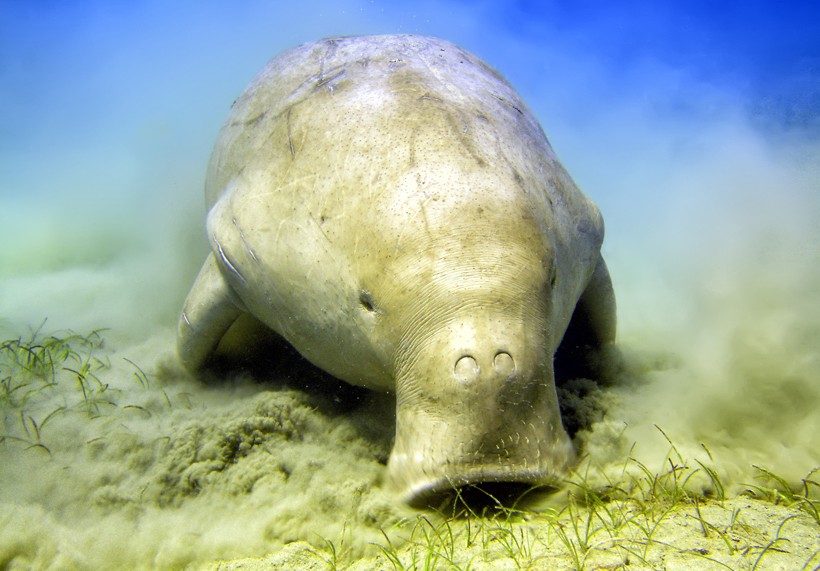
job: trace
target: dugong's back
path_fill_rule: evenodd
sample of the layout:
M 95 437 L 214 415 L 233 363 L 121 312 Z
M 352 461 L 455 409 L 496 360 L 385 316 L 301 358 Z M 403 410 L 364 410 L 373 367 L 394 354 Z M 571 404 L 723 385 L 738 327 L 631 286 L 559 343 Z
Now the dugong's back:
M 429 171 L 435 169 L 437 153 L 448 162 L 453 161 L 452 135 L 460 142 L 462 158 L 475 170 L 496 171 L 504 161 L 505 169 L 536 202 L 545 201 L 544 191 L 561 196 L 563 209 L 581 209 L 587 217 L 592 204 L 579 192 L 555 156 L 540 127 L 512 87 L 492 68 L 454 44 L 435 38 L 406 35 L 331 38 L 293 48 L 274 58 L 235 102 L 229 119 L 222 131 L 209 166 L 206 195 L 209 208 L 239 172 L 256 169 L 281 180 L 283 186 L 294 179 L 294 165 L 301 165 L 331 181 L 334 191 L 345 190 L 345 178 L 351 176 L 358 182 L 367 183 L 366 174 L 383 177 L 392 172 L 398 177 L 419 163 Z M 324 137 L 336 137 L 336 141 L 323 141 Z M 333 161 L 342 157 L 344 165 Z M 357 199 L 348 192 L 347 200 Z

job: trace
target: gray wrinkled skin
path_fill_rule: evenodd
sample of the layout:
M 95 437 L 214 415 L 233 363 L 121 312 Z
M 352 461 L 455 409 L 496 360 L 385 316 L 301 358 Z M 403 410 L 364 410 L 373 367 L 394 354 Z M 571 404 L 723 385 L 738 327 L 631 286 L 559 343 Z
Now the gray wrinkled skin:
M 552 360 L 571 319 L 584 323 L 585 343 L 596 347 L 614 340 L 614 299 L 607 269 L 600 255 L 604 224 L 596 206 L 579 190 L 558 161 L 537 121 L 506 80 L 479 59 L 450 43 L 433 38 L 401 35 L 333 38 L 293 48 L 273 59 L 237 100 L 217 142 L 207 174 L 207 229 L 212 249 L 188 297 L 180 320 L 178 342 L 181 360 L 191 371 L 201 369 L 231 325 L 247 312 L 283 337 L 316 366 L 352 384 L 396 392 L 397 411 L 395 444 L 387 467 L 390 483 L 403 500 L 414 502 L 451 487 L 480 482 L 550 483 L 558 479 L 575 457 L 571 442 L 561 423 Z

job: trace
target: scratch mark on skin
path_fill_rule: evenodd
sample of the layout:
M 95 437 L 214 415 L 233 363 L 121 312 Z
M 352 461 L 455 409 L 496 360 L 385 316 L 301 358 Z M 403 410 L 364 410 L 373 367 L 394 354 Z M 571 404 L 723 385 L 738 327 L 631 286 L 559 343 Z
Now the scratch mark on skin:
M 292 106 L 288 108 L 286 117 L 287 133 L 289 147 L 292 160 L 296 159 L 295 158 L 295 150 L 292 135 L 291 122 L 291 118 Z
M 494 93 L 492 93 L 492 96 L 498 100 L 508 105 L 518 112 L 519 114 L 523 115 L 524 113 L 523 111 L 512 102 L 504 97 Z
M 358 159 L 351 145 L 346 150 L 344 157 L 341 162 L 341 167 L 337 167 L 337 171 L 342 173 L 345 172 L 349 172 L 350 169 L 348 164 L 351 159 Z
M 236 275 L 243 284 L 247 283 L 244 277 L 235 266 L 228 258 L 223 249 L 220 243 L 214 238 L 214 242 L 216 245 L 217 251 L 224 265 L 235 275 Z
M 182 316 L 182 318 L 185 323 L 188 327 L 193 329 L 193 327 L 191 324 L 186 312 L 183 311 Z
M 418 60 L 425 66 L 430 73 L 446 90 L 451 91 L 446 82 L 443 78 L 441 74 L 436 70 L 434 66 L 431 66 L 429 62 L 425 58 L 420 55 L 422 54 L 417 54 L 416 56 Z
M 445 116 L 451 128 L 458 138 L 468 153 L 476 162 L 481 167 L 485 166 L 485 162 L 478 152 L 470 136 L 470 122 L 465 118 L 461 112 L 453 112 L 445 107 Z M 452 91 L 452 87 L 450 87 L 439 72 L 423 57 L 419 55 L 417 58 L 427 69 L 430 73 L 446 91 Z M 419 97 L 419 100 L 429 100 L 438 102 L 444 104 L 444 101 L 427 93 Z M 496 97 L 512 105 L 512 104 L 496 95 Z M 523 113 L 520 109 L 516 108 L 521 113 Z
M 284 194 L 287 189 L 291 189 L 291 201 L 296 202 L 300 193 L 303 189 L 299 185 L 305 181 L 313 179 L 314 181 L 320 177 L 315 174 L 311 174 L 289 180 L 272 190 L 257 193 L 253 196 L 248 198 L 249 201 L 254 201 L 255 203 L 264 204 L 267 198 L 277 198 Z
M 279 242 L 281 238 L 281 233 L 284 226 L 288 223 L 288 219 L 282 219 L 279 223 L 279 224 L 276 231 L 275 238 L 275 242 Z
M 236 218 L 232 218 L 232 222 L 238 231 L 241 239 L 249 255 L 253 261 L 257 263 L 259 262 L 253 250 L 250 246 L 246 240 L 244 232 L 238 225 Z
M 428 216 L 426 209 L 426 203 L 435 199 L 428 195 L 426 190 L 422 189 L 423 183 L 419 174 L 417 174 L 417 184 L 420 190 L 421 195 L 425 198 L 419 201 L 419 206 L 421 211 L 425 229 L 426 234 L 432 238 L 433 234 L 430 227 Z
M 346 69 L 344 65 L 342 65 L 325 72 L 319 73 L 319 80 L 315 83 L 314 92 L 326 86 L 337 79 L 342 77 L 346 73 Z M 335 88 L 332 85 L 327 88 L 332 92 Z M 332 75 L 325 75 L 327 74 L 334 74 Z
M 345 75 L 346 69 L 346 65 L 341 65 L 326 71 L 322 69 L 317 73 L 310 76 L 292 91 L 283 101 L 283 106 L 287 108 L 289 113 L 291 108 L 301 104 L 307 101 L 315 94 L 319 92 L 323 87 L 327 87 L 331 94 L 335 87 L 332 83 Z M 278 113 L 277 117 L 282 115 Z
M 242 126 L 253 127 L 266 117 L 268 111 L 264 111 L 252 117 L 242 121 L 233 121 L 228 125 L 232 126 Z
M 331 240 L 327 235 L 324 229 L 322 224 L 318 221 L 316 219 L 312 213 L 308 213 L 311 220 L 322 235 L 329 244 L 333 244 Z
M 315 94 L 319 92 L 322 88 L 326 88 L 331 95 L 336 88 L 334 82 L 344 76 L 347 69 L 345 64 L 334 67 L 326 71 L 324 69 L 325 59 L 320 62 L 320 68 L 318 72 L 310 76 L 293 90 L 283 101 L 285 110 L 277 114 L 276 119 L 286 114 L 286 119 L 288 143 L 292 159 L 295 159 L 295 147 L 292 134 L 291 119 L 293 108 L 307 101 Z M 334 53 L 336 48 L 336 43 L 331 41 L 327 44 L 331 48 L 325 56 L 326 58 Z M 261 115 L 249 121 L 257 121 L 266 115 L 265 111 Z

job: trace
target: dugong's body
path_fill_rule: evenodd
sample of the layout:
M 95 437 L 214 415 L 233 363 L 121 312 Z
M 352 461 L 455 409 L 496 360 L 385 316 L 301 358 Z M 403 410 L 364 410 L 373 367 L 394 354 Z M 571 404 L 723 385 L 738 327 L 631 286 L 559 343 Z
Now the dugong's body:
M 191 371 L 203 367 L 224 334 L 244 314 L 249 314 L 283 337 L 316 366 L 352 384 L 396 392 L 396 441 L 388 464 L 389 480 L 404 499 L 414 502 L 451 487 L 480 482 L 550 483 L 560 476 L 575 455 L 560 418 L 552 361 L 572 320 L 573 345 L 596 347 L 614 340 L 614 299 L 607 269 L 600 255 L 604 224 L 596 206 L 581 193 L 557 159 L 539 125 L 510 85 L 494 70 L 457 46 L 437 39 L 404 35 L 328 39 L 291 49 L 272 60 L 235 103 L 214 150 L 207 177 L 207 229 L 212 249 L 188 297 L 180 321 L 178 343 L 182 361 Z

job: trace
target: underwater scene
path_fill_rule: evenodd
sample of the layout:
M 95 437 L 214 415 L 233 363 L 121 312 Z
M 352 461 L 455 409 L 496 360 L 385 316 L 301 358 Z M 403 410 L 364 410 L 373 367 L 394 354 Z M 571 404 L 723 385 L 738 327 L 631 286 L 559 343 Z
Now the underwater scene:
M 136 0 L 131 3 L 0 1 L 0 569 L 109 569 L 504 570 L 818 570 L 820 558 L 820 8 L 811 2 L 611 2 L 307 0 L 301 3 Z M 537 119 L 562 166 L 601 212 L 605 234 L 600 252 L 608 267 L 617 308 L 616 340 L 596 353 L 588 371 L 559 378 L 555 389 L 572 461 L 543 487 L 462 480 L 448 493 L 409 503 L 396 492 L 398 448 L 416 450 L 474 424 L 476 391 L 452 398 L 430 427 L 400 440 L 406 402 L 423 402 L 424 387 L 403 393 L 366 353 L 344 354 L 364 326 L 342 336 L 341 315 L 370 324 L 390 314 L 378 289 L 355 290 L 356 313 L 322 314 L 329 342 L 290 333 L 295 349 L 249 322 L 223 339 L 211 367 L 199 367 L 220 340 L 201 336 L 177 351 L 178 320 L 199 273 L 202 297 L 190 298 L 182 324 L 201 318 L 210 327 L 252 305 L 237 299 L 250 274 L 212 228 L 237 227 L 235 242 L 257 263 L 253 236 L 239 228 L 239 213 L 262 211 L 239 200 L 211 212 L 205 188 L 222 175 L 223 167 L 208 169 L 211 153 L 230 114 L 253 99 L 241 94 L 271 59 L 284 51 L 321 38 L 381 34 L 431 35 L 458 46 L 458 65 L 474 61 L 482 81 L 511 83 L 509 95 L 489 98 L 499 113 Z M 329 102 L 346 94 L 334 67 L 310 78 L 328 103 L 305 97 L 307 80 L 290 93 L 299 100 L 281 116 L 284 161 L 308 151 L 296 119 L 310 114 L 318 130 L 341 120 Z M 278 281 L 269 299 L 331 298 L 348 276 L 348 267 L 318 265 L 307 280 Z M 375 132 L 367 154 L 346 153 L 343 170 L 328 169 L 328 185 L 389 163 L 397 149 Z M 355 227 L 389 226 L 374 203 L 361 200 L 316 221 L 330 241 L 339 218 Z M 507 242 L 521 228 L 500 209 L 487 215 L 500 229 L 465 246 L 487 268 L 486 250 Z M 425 110 L 387 115 L 397 124 L 418 112 L 418 134 L 433 130 L 441 99 L 425 92 L 419 99 Z M 368 125 L 385 106 L 365 98 L 349 102 L 354 124 Z M 477 425 L 489 442 L 505 429 L 506 412 L 490 407 Z M 286 220 L 271 243 L 304 244 L 304 227 Z M 208 261 L 217 260 L 233 287 L 207 282 Z M 552 353 L 526 336 L 540 367 L 552 370 Z M 498 144 L 499 156 L 529 142 L 523 130 Z M 601 230 L 586 201 L 590 222 L 576 223 L 584 241 Z M 269 119 L 264 111 L 244 122 L 236 141 Z M 504 351 L 495 354 L 496 371 L 522 366 Z M 356 387 L 312 365 L 308 359 L 341 376 L 377 379 Z M 474 159 L 484 151 L 466 142 L 469 129 L 451 126 Z M 407 311 L 397 328 L 437 319 Z M 439 160 L 447 146 L 432 146 L 413 160 Z M 468 355 L 456 363 L 455 374 L 470 374 L 477 361 Z M 368 173 L 372 181 L 401 176 L 387 166 Z M 525 188 L 530 164 L 520 164 L 514 179 Z M 325 149 L 329 161 L 347 148 L 342 141 Z M 461 217 L 452 224 L 454 234 L 470 227 Z M 558 252 L 588 252 L 575 242 Z M 598 251 L 582 271 L 592 274 Z M 396 231 L 412 233 L 414 218 Z M 475 126 L 498 119 L 488 112 Z

